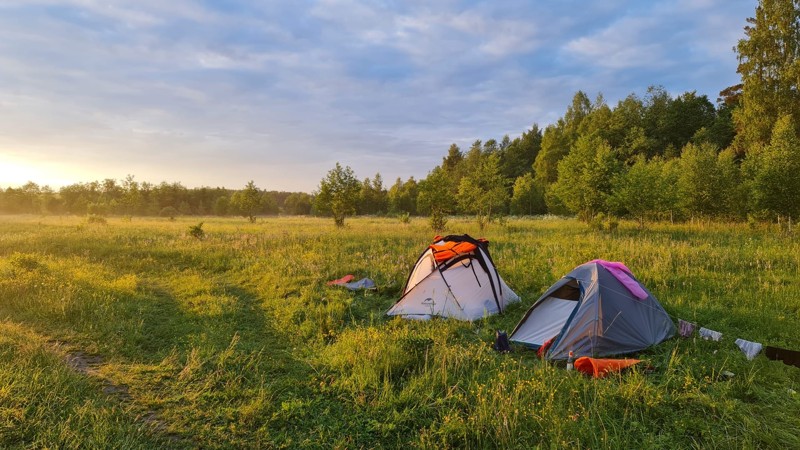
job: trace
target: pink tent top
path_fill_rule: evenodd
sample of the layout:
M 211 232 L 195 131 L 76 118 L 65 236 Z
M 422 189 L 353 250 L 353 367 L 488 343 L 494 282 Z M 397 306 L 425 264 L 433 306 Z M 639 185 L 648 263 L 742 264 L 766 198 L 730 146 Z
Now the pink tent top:
M 597 263 L 605 268 L 636 297 L 641 300 L 645 299 L 649 296 L 642 288 L 638 282 L 634 279 L 631 271 L 621 262 L 614 262 L 597 259 L 590 261 L 590 263 Z

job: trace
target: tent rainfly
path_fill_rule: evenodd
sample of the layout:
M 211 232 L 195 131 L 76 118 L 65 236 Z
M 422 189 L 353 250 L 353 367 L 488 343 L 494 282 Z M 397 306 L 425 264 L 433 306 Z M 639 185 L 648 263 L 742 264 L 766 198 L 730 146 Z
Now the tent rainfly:
M 595 357 L 636 352 L 657 344 L 675 335 L 675 327 L 669 316 L 657 300 L 632 274 L 624 264 L 599 260 L 595 260 L 579 266 L 555 283 L 534 303 L 514 329 L 510 337 L 511 341 L 539 350 L 545 345 L 543 357 L 552 360 L 567 360 L 569 352 L 573 352 L 575 358 L 586 356 Z
M 519 301 L 519 297 L 510 289 L 499 275 L 488 251 L 488 242 L 484 239 L 475 239 L 467 235 L 451 235 L 444 237 L 436 236 L 432 245 L 428 246 L 413 267 L 401 297 L 392 308 L 387 311 L 386 315 L 425 320 L 434 316 L 447 317 L 469 321 L 474 320 L 503 311 L 509 303 Z

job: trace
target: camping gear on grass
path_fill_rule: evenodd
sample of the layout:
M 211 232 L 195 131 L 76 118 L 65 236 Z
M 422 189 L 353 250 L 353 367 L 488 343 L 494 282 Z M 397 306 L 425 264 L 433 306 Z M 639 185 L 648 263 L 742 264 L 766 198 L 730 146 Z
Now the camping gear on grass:
M 679 335 L 682 337 L 687 338 L 691 336 L 696 328 L 696 324 L 686 321 L 682 319 L 679 319 Z
M 353 290 L 360 290 L 358 289 L 370 290 L 377 289 L 375 282 L 371 279 L 366 277 L 354 282 L 346 283 L 343 286 L 348 289 Z
M 574 364 L 576 370 L 596 378 L 600 378 L 604 377 L 609 373 L 618 372 L 625 368 L 632 366 L 641 362 L 641 360 L 635 359 L 602 359 L 586 357 L 581 357 L 576 360 Z
M 495 341 L 492 348 L 500 353 L 507 353 L 511 351 L 510 343 L 506 331 L 498 330 L 497 329 L 496 334 Z
M 350 282 L 355 278 L 352 274 L 349 274 L 339 279 L 333 280 L 326 283 L 327 286 L 341 286 L 353 291 L 361 289 L 368 290 L 378 289 L 374 281 L 366 277 L 354 282 Z
M 325 284 L 328 286 L 338 285 L 340 286 L 345 284 L 353 280 L 355 275 L 349 274 L 338 279 L 330 281 Z
M 761 352 L 763 345 L 759 343 L 748 341 L 740 338 L 736 339 L 735 343 L 742 351 L 746 356 L 748 360 L 752 360 Z
M 712 340 L 716 342 L 722 338 L 722 333 L 717 331 L 711 330 L 702 326 L 699 331 L 700 336 L 705 340 Z
M 587 356 L 602 356 L 635 352 L 657 344 L 673 336 L 676 328 L 669 316 L 653 295 L 621 263 L 616 267 L 627 272 L 626 276 L 637 284 L 638 289 L 630 290 L 600 262 L 594 261 L 576 267 L 547 290 L 529 309 L 510 335 L 511 342 L 519 343 L 538 350 L 550 339 L 555 338 L 543 357 L 552 360 L 564 360 L 571 350 L 576 357 Z M 633 293 L 639 289 L 648 295 L 641 300 Z
M 792 365 L 800 368 L 800 351 L 791 350 L 770 346 L 765 346 L 765 355 L 768 359 L 775 360 L 779 360 L 788 365 Z
M 428 319 L 433 316 L 447 317 L 463 320 L 474 320 L 503 311 L 509 303 L 519 301 L 519 297 L 507 286 L 498 273 L 488 251 L 488 241 L 481 239 L 475 239 L 467 235 L 452 235 L 434 238 L 434 243 L 425 249 L 412 269 L 401 297 L 394 306 L 387 311 L 386 315 L 418 319 Z

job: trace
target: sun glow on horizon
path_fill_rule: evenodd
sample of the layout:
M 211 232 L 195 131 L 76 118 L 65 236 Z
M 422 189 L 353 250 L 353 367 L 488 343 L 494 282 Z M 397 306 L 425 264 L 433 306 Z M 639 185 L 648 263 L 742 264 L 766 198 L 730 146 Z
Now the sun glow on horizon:
M 79 175 L 59 165 L 45 162 L 33 162 L 20 160 L 9 156 L 0 154 L 0 188 L 18 188 L 29 182 L 33 182 L 40 186 L 48 186 L 55 189 L 75 183 L 80 178 Z

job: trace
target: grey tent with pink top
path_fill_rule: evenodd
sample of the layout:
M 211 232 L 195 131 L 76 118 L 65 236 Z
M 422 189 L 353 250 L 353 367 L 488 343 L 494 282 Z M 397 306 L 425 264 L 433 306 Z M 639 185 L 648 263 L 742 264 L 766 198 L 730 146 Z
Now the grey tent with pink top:
M 638 281 L 624 264 L 595 260 L 577 267 L 554 284 L 531 306 L 510 336 L 510 341 L 536 349 L 549 345 L 542 356 L 551 360 L 567 359 L 570 350 L 576 357 L 585 356 L 604 356 L 636 352 L 657 344 L 673 336 L 675 332 L 675 325 L 657 299 Z

